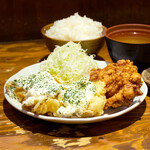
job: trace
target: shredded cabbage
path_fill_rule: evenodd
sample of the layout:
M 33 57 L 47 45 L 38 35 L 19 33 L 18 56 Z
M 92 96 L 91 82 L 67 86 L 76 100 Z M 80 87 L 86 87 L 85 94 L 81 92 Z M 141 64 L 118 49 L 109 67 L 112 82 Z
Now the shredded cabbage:
M 68 42 L 68 43 L 62 46 L 56 46 L 56 47 L 52 53 L 49 56 L 47 60 L 45 60 L 41 66 L 41 70 L 44 71 L 49 70 L 50 74 L 54 77 L 60 82 L 66 84 L 72 83 L 77 81 L 83 78 L 84 79 L 89 79 L 90 75 L 90 70 L 93 68 L 97 68 L 97 64 L 95 60 L 93 59 L 93 55 L 88 56 L 85 49 L 84 51 L 81 47 L 80 43 Z

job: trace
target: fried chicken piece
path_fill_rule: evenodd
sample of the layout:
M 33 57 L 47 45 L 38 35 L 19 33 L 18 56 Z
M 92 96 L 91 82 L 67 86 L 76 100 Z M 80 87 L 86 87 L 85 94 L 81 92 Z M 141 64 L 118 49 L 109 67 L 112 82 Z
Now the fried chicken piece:
M 118 63 L 111 63 L 107 65 L 108 66 L 103 69 L 95 69 L 91 70 L 90 79 L 91 81 L 95 81 L 100 80 L 105 82 L 106 86 L 106 95 L 107 101 L 105 106 L 105 110 L 106 109 L 110 107 L 116 108 L 122 106 L 129 106 L 132 102 L 134 97 L 137 96 L 141 95 L 142 93 L 140 90 L 141 84 L 142 86 L 141 76 L 137 71 L 137 67 L 132 64 L 134 63 L 129 60 L 120 60 L 116 62 Z
M 15 96 L 18 98 L 19 102 L 21 102 L 25 100 L 25 96 L 26 90 L 21 87 L 17 87 L 14 91 Z

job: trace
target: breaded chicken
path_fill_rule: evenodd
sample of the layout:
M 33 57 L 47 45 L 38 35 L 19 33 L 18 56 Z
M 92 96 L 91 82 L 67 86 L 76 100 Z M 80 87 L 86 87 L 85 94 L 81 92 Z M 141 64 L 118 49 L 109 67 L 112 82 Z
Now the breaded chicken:
M 108 66 L 103 69 L 95 69 L 91 70 L 90 80 L 93 81 L 95 81 L 100 80 L 105 82 L 106 86 L 106 93 L 107 101 L 105 106 L 105 110 L 106 109 L 110 107 L 116 108 L 122 106 L 129 106 L 132 102 L 134 97 L 137 96 L 141 95 L 142 93 L 140 90 L 141 84 L 142 86 L 141 76 L 137 71 L 137 67 L 132 64 L 134 63 L 129 60 L 120 60 L 116 62 L 118 63 L 111 63 L 107 65 Z

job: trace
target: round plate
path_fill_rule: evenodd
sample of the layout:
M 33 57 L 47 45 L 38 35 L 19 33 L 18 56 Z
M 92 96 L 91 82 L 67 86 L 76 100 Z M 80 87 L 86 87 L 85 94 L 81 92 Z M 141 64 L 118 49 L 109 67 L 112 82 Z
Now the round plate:
M 38 72 L 40 68 L 41 63 L 37 63 L 37 64 L 32 65 L 25 68 L 20 71 L 8 79 L 4 86 L 4 94 L 8 103 L 9 103 L 16 109 L 23 113 L 36 118 L 48 121 L 60 123 L 71 124 L 76 124 L 91 123 L 98 122 L 114 118 L 124 114 L 132 110 L 137 107 L 140 103 L 142 103 L 145 98 L 147 94 L 148 90 L 147 86 L 143 80 L 143 85 L 141 86 L 141 90 L 143 93 L 143 95 L 135 97 L 132 103 L 129 107 L 121 107 L 113 109 L 110 108 L 104 112 L 104 114 L 100 116 L 87 118 L 67 118 L 53 117 L 42 115 L 37 115 L 33 113 L 22 109 L 21 103 L 20 103 L 14 99 L 10 98 L 6 93 L 6 85 L 9 81 L 13 80 L 19 76 L 24 76 Z M 107 62 L 103 61 L 97 61 L 99 68 L 103 68 L 107 66 Z

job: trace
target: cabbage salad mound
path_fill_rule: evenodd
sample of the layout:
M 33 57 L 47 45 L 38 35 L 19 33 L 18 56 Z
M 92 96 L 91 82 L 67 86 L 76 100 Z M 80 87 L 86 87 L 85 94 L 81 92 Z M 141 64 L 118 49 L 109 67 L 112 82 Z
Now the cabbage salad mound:
M 90 76 L 90 70 L 98 67 L 96 62 L 93 58 L 93 55 L 88 56 L 85 52 L 87 52 L 86 51 L 82 49 L 80 44 L 79 43 L 77 44 L 73 42 L 68 42 L 68 43 L 62 46 L 57 46 L 54 50 L 49 56 L 47 60 L 45 60 L 41 66 L 41 70 L 44 71 L 48 70 L 52 76 L 54 76 L 59 82 L 64 83 L 66 84 L 75 82 L 81 79 L 85 79 L 89 80 Z
M 81 118 L 82 117 L 89 117 L 100 116 L 103 112 L 106 101 L 105 93 L 106 93 L 105 87 L 105 83 L 101 81 L 94 82 L 90 81 L 90 70 L 98 67 L 96 61 L 93 59 L 93 55 L 88 56 L 85 50 L 82 49 L 80 44 L 72 43 L 74 42 L 70 42 L 62 46 L 57 46 L 54 50 L 49 56 L 47 60 L 43 61 L 38 72 L 27 76 L 20 76 L 6 85 L 6 91 L 9 96 L 10 97 L 20 103 L 21 103 L 23 109 L 34 113 L 38 115 L 47 115 L 57 117 L 66 117 L 70 118 L 77 117 Z

